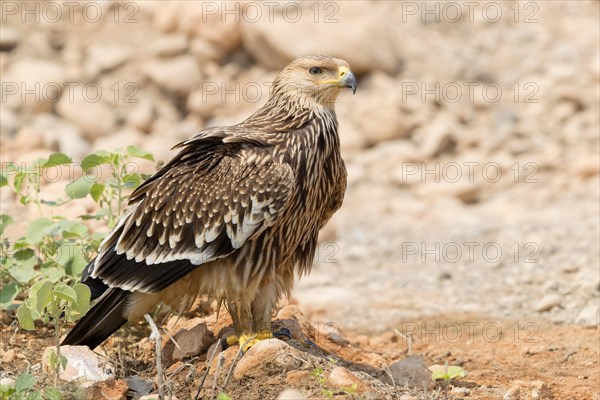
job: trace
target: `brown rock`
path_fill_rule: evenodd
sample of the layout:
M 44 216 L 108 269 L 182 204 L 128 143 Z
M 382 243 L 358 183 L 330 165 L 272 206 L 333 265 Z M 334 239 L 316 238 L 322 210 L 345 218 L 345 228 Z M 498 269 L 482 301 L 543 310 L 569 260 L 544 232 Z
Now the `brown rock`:
M 306 317 L 302 313 L 298 307 L 294 305 L 286 305 L 276 314 L 276 320 L 281 320 L 282 324 L 290 329 L 293 338 L 300 341 L 306 337 L 314 337 L 315 333 L 314 327 Z M 300 331 L 300 332 L 294 329 L 295 325 L 292 321 L 297 321 Z
M 431 372 L 425 365 L 422 356 L 418 355 L 413 355 L 401 361 L 396 362 L 390 365 L 389 369 L 394 379 L 395 386 L 405 386 L 422 389 L 425 385 L 429 385 L 431 382 Z
M 9 349 L 3 354 L 2 359 L 2 363 L 5 364 L 13 362 L 16 357 L 15 356 L 15 350 L 13 349 Z
M 338 388 L 342 389 L 355 388 L 358 392 L 362 392 L 369 386 L 345 367 L 335 367 L 327 378 L 327 382 L 331 385 Z
M 304 385 L 308 382 L 314 379 L 314 378 L 309 370 L 291 370 L 286 375 L 286 383 L 287 385 L 299 387 Z
M 210 345 L 214 342 L 214 338 L 212 334 L 208 329 L 205 323 L 201 323 L 189 329 L 181 329 L 173 338 L 177 345 L 168 339 L 164 342 L 165 344 L 163 350 L 164 357 L 168 360 L 178 361 L 188 357 L 196 356 L 209 348 Z
M 113 380 L 98 382 L 86 390 L 86 399 L 89 400 L 105 399 L 116 400 L 124 400 L 127 398 L 127 394 L 129 387 L 126 380 L 121 379 Z

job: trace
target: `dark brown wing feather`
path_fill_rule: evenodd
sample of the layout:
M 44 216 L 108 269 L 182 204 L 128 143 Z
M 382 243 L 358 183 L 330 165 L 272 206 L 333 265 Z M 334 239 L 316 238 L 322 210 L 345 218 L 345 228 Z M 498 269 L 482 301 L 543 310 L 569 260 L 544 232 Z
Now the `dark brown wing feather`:
M 268 147 L 258 142 L 251 142 L 239 137 L 213 132 L 190 140 L 180 145 L 182 149 L 178 156 L 132 194 L 130 208 L 100 248 L 100 253 L 89 274 L 93 278 L 99 278 L 107 285 L 133 291 L 155 292 L 164 288 L 206 262 L 227 256 L 237 250 L 246 242 L 276 223 L 291 194 L 294 178 L 291 166 L 274 161 Z

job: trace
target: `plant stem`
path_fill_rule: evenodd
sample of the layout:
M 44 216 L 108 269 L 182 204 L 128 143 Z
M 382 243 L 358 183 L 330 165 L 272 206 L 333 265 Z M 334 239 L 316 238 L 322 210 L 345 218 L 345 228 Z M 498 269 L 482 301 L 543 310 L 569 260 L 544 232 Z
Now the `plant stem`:
M 156 361 L 158 380 L 159 400 L 164 400 L 163 385 L 162 360 L 161 347 L 161 336 L 159 331 L 151 316 L 149 314 L 145 314 L 144 317 L 150 325 L 153 335 L 155 338 L 155 343 Z
M 58 362 L 55 369 L 54 383 L 54 387 L 57 387 L 60 370 L 61 366 L 60 343 L 60 333 L 61 329 L 59 321 L 60 315 L 60 314 L 54 316 L 55 341 L 56 347 L 56 355 Z

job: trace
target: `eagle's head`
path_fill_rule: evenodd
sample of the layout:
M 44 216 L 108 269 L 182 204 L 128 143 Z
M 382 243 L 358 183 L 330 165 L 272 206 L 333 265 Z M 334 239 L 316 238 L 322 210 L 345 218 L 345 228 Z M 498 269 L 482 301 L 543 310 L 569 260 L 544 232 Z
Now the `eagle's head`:
M 295 60 L 282 70 L 274 81 L 271 96 L 281 96 L 287 100 L 291 98 L 306 106 L 312 106 L 316 104 L 332 108 L 338 95 L 343 88 L 351 88 L 355 93 L 357 86 L 357 81 L 355 76 L 349 68 L 349 64 L 345 60 L 321 55 L 306 55 Z

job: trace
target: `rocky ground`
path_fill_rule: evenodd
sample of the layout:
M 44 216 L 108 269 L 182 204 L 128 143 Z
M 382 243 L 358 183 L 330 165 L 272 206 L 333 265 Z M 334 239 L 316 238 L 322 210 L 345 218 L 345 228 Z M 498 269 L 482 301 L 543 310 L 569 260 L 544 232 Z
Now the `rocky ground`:
M 162 161 L 170 157 L 169 147 L 207 126 L 239 122 L 266 101 L 269 83 L 278 69 L 294 57 L 311 51 L 344 57 L 360 77 L 357 95 L 342 94 L 337 106 L 344 157 L 348 167 L 349 185 L 343 208 L 323 231 L 312 274 L 298 282 L 289 306 L 283 305 L 277 320 L 293 332 L 291 341 L 274 341 L 245 355 L 234 369 L 225 391 L 234 398 L 394 398 L 425 398 L 421 377 L 431 365 L 461 365 L 468 375 L 447 387 L 448 398 L 496 399 L 598 399 L 600 292 L 599 94 L 600 62 L 597 2 L 479 2 L 470 10 L 465 2 L 456 2 L 463 18 L 455 18 L 457 9 L 441 3 L 428 14 L 422 2 L 341 2 L 277 5 L 237 2 L 225 14 L 222 3 L 148 2 L 92 2 L 102 15 L 96 20 L 91 8 L 75 7 L 71 19 L 64 5 L 60 19 L 40 4 L 37 14 L 24 14 L 19 3 L 3 4 L 0 37 L 0 71 L 2 75 L 1 161 L 30 162 L 53 151 L 63 151 L 77 160 L 92 151 L 134 144 L 151 151 Z M 176 361 L 166 348 L 167 386 L 181 399 L 192 397 L 207 366 L 207 348 L 228 322 L 223 316 L 218 322 L 210 305 L 198 304 L 194 312 L 165 324 L 170 335 L 189 328 L 197 340 L 194 353 Z M 112 365 L 114 399 L 128 389 L 124 379 L 138 374 L 143 382 L 155 380 L 154 350 L 144 323 L 130 328 L 100 350 Z M 13 315 L 3 312 L 1 377 L 11 377 L 28 369 L 42 377 L 42 352 L 51 342 L 51 332 L 42 326 L 33 333 L 13 330 Z M 216 356 L 202 393 L 208 399 L 221 388 L 238 347 L 233 347 Z M 27 221 L 34 215 L 2 190 L 2 211 Z M 69 177 L 42 188 L 51 197 L 62 190 Z M 429 383 L 428 395 L 444 398 L 444 385 Z M 14 239 L 23 233 L 24 223 L 7 232 Z M 60 213 L 75 216 L 82 210 L 75 207 Z M 286 397 L 280 393 L 289 388 L 299 391 Z

